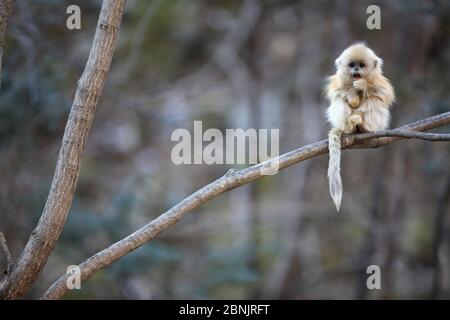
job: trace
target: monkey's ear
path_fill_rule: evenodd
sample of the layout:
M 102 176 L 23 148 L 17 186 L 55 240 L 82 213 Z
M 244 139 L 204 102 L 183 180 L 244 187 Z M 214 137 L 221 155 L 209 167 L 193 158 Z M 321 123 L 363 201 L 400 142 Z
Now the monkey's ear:
M 335 65 L 337 69 L 338 69 L 341 64 L 341 59 L 337 58 L 335 61 Z
M 383 65 L 383 59 L 378 57 L 374 60 L 374 67 L 380 69 L 380 71 Z

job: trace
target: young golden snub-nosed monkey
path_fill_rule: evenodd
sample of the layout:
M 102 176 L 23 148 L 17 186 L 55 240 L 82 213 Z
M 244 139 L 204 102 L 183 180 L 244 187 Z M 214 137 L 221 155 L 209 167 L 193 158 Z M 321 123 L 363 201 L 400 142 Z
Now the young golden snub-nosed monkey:
M 341 145 L 341 137 L 343 133 L 361 132 L 383 130 L 388 127 L 390 118 L 389 108 L 395 100 L 394 90 L 389 81 L 382 73 L 383 60 L 377 56 L 374 52 L 363 43 L 357 43 L 345 49 L 335 61 L 337 72 L 328 79 L 325 91 L 330 104 L 326 111 L 326 117 L 331 126 L 329 133 L 329 161 L 328 174 L 330 193 L 338 212 L 339 211 L 342 197 L 342 183 L 340 173 Z

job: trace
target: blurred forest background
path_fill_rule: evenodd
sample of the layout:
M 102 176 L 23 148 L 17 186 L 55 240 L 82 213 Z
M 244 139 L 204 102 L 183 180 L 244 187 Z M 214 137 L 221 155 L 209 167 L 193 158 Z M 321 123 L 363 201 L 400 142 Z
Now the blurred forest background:
M 72 264 L 76 264 L 147 223 L 191 193 L 224 174 L 231 167 L 224 165 L 173 165 L 170 159 L 172 131 L 179 128 L 193 129 L 193 120 L 203 120 L 203 128 L 280 128 L 280 154 L 324 138 L 328 129 L 323 112 L 328 105 L 322 94 L 323 79 L 334 72 L 334 60 L 343 49 L 355 41 L 364 40 L 385 60 L 384 71 L 396 89 L 397 102 L 392 111 L 393 127 L 450 110 L 450 2 L 446 0 L 378 1 L 352 1 L 252 0 L 244 1 L 128 0 L 119 36 L 119 41 L 82 164 L 76 196 L 60 240 L 30 296 L 36 298 Z M 327 156 L 315 158 L 223 195 L 203 206 L 157 238 L 82 284 L 83 290 L 70 292 L 65 298 L 185 299 L 222 298 L 353 299 L 450 298 L 450 144 L 418 141 L 402 141 L 376 150 L 355 150 L 344 152 L 343 171 L 345 190 L 341 212 L 337 214 L 330 198 L 326 178 Z M 0 225 L 16 258 L 41 214 L 50 186 L 65 125 L 78 80 L 87 59 L 100 8 L 101 1 L 17 0 L 7 33 L 0 99 Z M 66 27 L 66 7 L 72 3 L 82 7 L 82 31 L 69 31 Z M 382 267 L 382 291 L 366 289 L 366 268 L 373 263 Z M 382 30 L 366 29 L 366 7 L 375 3 L 381 7 Z

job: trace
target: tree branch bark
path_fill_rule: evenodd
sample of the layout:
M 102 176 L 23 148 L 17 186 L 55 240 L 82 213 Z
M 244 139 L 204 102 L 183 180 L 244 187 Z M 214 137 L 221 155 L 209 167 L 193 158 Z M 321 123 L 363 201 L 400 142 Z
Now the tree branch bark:
M 118 31 L 121 22 L 125 0 L 104 0 L 102 5 L 96 30 L 90 53 L 83 73 L 78 83 L 77 89 L 65 131 L 50 191 L 42 214 L 17 262 L 11 269 L 11 273 L 6 276 L 0 284 L 0 299 L 16 299 L 24 297 L 36 280 L 54 248 L 65 223 L 73 198 L 80 171 L 80 162 L 85 150 L 87 139 L 93 120 L 97 104 L 99 100 L 111 62 L 116 44 Z
M 263 177 L 263 169 L 272 166 L 276 161 L 279 165 L 279 169 L 283 169 L 295 164 L 314 157 L 327 153 L 328 145 L 327 140 L 322 140 L 286 153 L 278 157 L 241 170 L 231 170 L 225 175 L 197 191 L 152 221 L 128 236 L 96 254 L 84 262 L 78 265 L 81 272 L 81 281 L 87 280 L 96 272 L 105 267 L 159 235 L 163 231 L 177 222 L 193 210 L 219 195 L 230 190 L 244 185 Z M 406 125 L 394 130 L 388 130 L 382 134 L 378 132 L 346 136 L 342 144 L 342 148 L 375 148 L 389 144 L 402 138 L 419 138 L 419 135 L 408 131 L 425 131 L 450 123 L 450 111 Z M 67 275 L 63 275 L 51 285 L 41 299 L 57 299 L 66 293 L 68 289 L 66 285 Z M 430 138 L 430 135 L 420 135 L 420 138 Z
M 11 15 L 15 0 L 0 0 L 0 88 L 2 87 L 1 86 L 2 64 L 4 41 L 4 40 L 8 22 L 10 15 Z

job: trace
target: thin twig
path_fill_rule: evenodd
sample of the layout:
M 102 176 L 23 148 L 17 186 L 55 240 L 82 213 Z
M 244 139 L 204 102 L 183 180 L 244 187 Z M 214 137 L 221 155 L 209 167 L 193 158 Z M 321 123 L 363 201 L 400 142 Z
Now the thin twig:
M 0 232 L 0 244 L 4 253 L 6 258 L 7 264 L 6 274 L 8 274 L 12 267 L 13 263 L 12 255 L 11 254 L 9 248 L 7 244 L 6 238 L 4 236 L 3 232 Z
M 83 281 L 89 278 L 98 271 L 108 266 L 115 261 L 156 237 L 162 232 L 177 222 L 193 210 L 221 194 L 254 181 L 264 176 L 264 168 L 269 168 L 276 163 L 280 170 L 308 159 L 327 153 L 328 145 L 326 139 L 318 142 L 302 147 L 256 165 L 240 170 L 231 169 L 223 176 L 192 194 L 166 212 L 128 236 L 96 254 L 78 266 L 81 272 L 81 280 Z M 406 125 L 394 130 L 395 132 L 408 130 L 413 131 L 419 131 L 430 130 L 450 123 L 450 111 Z M 377 148 L 401 139 L 398 135 L 389 137 L 380 137 L 357 142 L 348 139 L 342 143 L 342 148 Z M 51 285 L 41 298 L 46 299 L 57 299 L 66 293 L 68 289 L 66 285 L 67 275 L 63 275 Z
M 344 139 L 351 139 L 355 142 L 376 138 L 383 137 L 397 137 L 409 139 L 420 139 L 428 141 L 450 141 L 450 134 L 429 133 L 403 130 L 382 130 L 384 131 L 379 131 L 368 133 L 355 134 L 349 135 L 344 137 Z
M 146 32 L 155 15 L 158 11 L 162 4 L 162 0 L 149 2 L 149 3 L 145 12 L 139 23 L 136 31 L 132 37 L 131 44 L 131 49 L 126 61 L 125 61 L 123 70 L 120 77 L 122 80 L 127 79 L 139 59 L 139 56 L 142 51 L 141 49 L 144 41 Z

